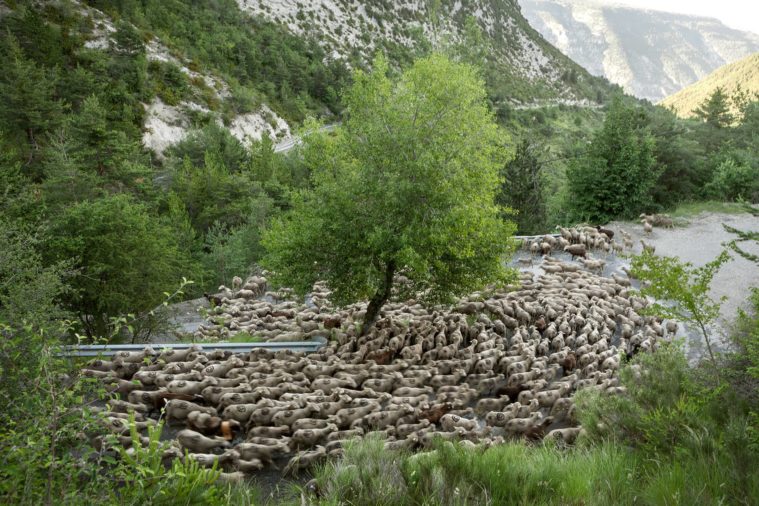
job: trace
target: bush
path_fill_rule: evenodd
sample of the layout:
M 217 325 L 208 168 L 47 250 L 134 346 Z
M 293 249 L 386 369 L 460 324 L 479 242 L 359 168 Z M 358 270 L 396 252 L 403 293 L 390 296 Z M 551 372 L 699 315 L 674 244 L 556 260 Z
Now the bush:
M 170 228 L 149 213 L 143 205 L 136 204 L 127 195 L 117 195 L 90 202 L 82 202 L 67 209 L 55 218 L 46 247 L 46 255 L 50 262 L 70 260 L 77 272 L 70 280 L 71 291 L 63 299 L 65 307 L 77 314 L 82 327 L 89 338 L 109 336 L 114 327 L 113 318 L 129 313 L 145 317 L 135 322 L 134 334 L 138 336 L 151 332 L 154 322 L 147 314 L 163 300 L 165 291 L 176 286 L 182 277 L 189 258 L 178 247 Z
M 705 192 L 708 196 L 726 200 L 733 201 L 744 199 L 754 202 L 759 202 L 759 167 L 753 167 L 745 163 L 731 159 L 727 159 L 720 163 L 715 170 L 712 181 L 706 185 Z

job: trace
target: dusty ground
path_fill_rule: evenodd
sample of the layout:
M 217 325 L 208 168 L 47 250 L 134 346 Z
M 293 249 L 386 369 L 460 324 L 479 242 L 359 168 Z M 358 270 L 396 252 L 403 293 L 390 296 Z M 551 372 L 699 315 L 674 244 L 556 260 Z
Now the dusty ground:
M 703 213 L 696 216 L 688 218 L 673 229 L 654 228 L 652 235 L 646 238 L 641 223 L 626 223 L 616 222 L 611 224 L 612 229 L 624 228 L 632 235 L 636 244 L 634 252 L 638 253 L 642 250 L 638 239 L 642 238 L 656 247 L 656 255 L 676 256 L 697 266 L 702 266 L 717 257 L 728 242 L 737 237 L 723 229 L 723 223 L 737 229 L 759 231 L 759 218 L 748 214 L 725 214 Z M 746 308 L 746 301 L 751 287 L 759 287 L 759 266 L 745 259 L 738 254 L 732 253 L 732 260 L 723 266 L 713 280 L 711 294 L 713 298 L 728 297 L 722 307 L 719 325 L 713 330 L 720 338 L 720 348 L 724 348 L 726 341 L 725 335 L 733 324 L 738 308 Z M 689 356 L 694 357 L 704 350 L 700 339 L 690 339 L 689 344 Z M 759 246 L 750 242 L 741 242 L 741 248 L 753 254 L 759 254 Z
M 205 321 L 202 310 L 210 307 L 209 302 L 205 297 L 200 298 L 169 305 L 167 309 L 169 313 L 169 322 L 170 328 L 167 332 L 162 332 L 152 338 L 150 343 L 174 343 L 179 341 L 185 336 L 191 336 L 199 327 Z

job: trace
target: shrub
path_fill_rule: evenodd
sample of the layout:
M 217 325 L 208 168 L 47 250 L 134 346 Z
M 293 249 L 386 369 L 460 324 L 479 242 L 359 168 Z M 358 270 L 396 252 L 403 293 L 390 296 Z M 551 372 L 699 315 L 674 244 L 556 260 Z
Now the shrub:
M 705 188 L 706 194 L 712 197 L 733 201 L 743 199 L 747 199 L 753 202 L 759 201 L 759 167 L 753 167 L 745 163 L 731 159 L 727 159 L 718 165 L 714 173 L 712 181 L 707 184 Z
M 76 273 L 70 280 L 71 291 L 63 298 L 64 306 L 76 314 L 89 338 L 109 336 L 113 328 L 113 318 L 128 313 L 147 316 L 135 323 L 134 333 L 139 336 L 151 332 L 154 321 L 146 315 L 160 303 L 168 289 L 175 286 L 182 277 L 187 258 L 179 249 L 170 228 L 149 213 L 143 205 L 136 204 L 127 195 L 115 195 L 91 202 L 83 202 L 68 208 L 56 217 L 51 229 L 51 237 L 46 243 L 46 256 L 52 261 L 72 260 Z

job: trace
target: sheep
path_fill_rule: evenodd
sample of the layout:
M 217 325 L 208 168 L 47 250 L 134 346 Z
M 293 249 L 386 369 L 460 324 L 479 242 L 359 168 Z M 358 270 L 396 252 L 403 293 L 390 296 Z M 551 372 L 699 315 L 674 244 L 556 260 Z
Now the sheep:
M 247 433 L 249 437 L 266 437 L 279 438 L 287 435 L 291 433 L 291 428 L 285 424 L 281 426 L 277 426 L 249 427 Z
M 187 360 L 191 354 L 194 354 L 200 352 L 202 348 L 197 345 L 193 345 L 183 350 L 173 349 L 169 349 L 163 350 L 158 357 L 158 361 L 166 363 L 178 362 Z
M 544 438 L 548 440 L 554 439 L 555 440 L 559 440 L 567 444 L 572 444 L 576 439 L 583 431 L 583 429 L 579 427 L 572 427 L 568 428 L 560 429 L 555 429 L 549 432 Z
M 236 445 L 233 449 L 239 453 L 241 459 L 248 461 L 256 459 L 262 462 L 276 467 L 273 459 L 278 456 L 290 453 L 290 447 L 285 443 L 278 443 L 274 445 L 266 445 L 246 442 Z
M 208 452 L 216 448 L 227 448 L 231 445 L 224 438 L 218 437 L 209 438 L 195 431 L 188 429 L 180 431 L 177 435 L 177 440 L 182 448 L 190 450 L 191 452 L 200 453 Z
M 152 347 L 146 346 L 143 350 L 136 352 L 123 351 L 116 353 L 113 358 L 117 366 L 120 363 L 142 363 L 147 358 L 155 357 L 157 354 Z
M 220 428 L 222 420 L 220 417 L 212 415 L 208 413 L 199 411 L 191 411 L 186 416 L 187 423 L 189 428 L 194 430 L 203 432 L 206 431 L 215 431 Z
M 392 441 L 386 441 L 384 444 L 384 450 L 389 451 L 409 450 L 415 448 L 419 443 L 419 437 L 415 434 L 408 434 L 405 438 Z
M 435 405 L 419 413 L 419 420 L 426 420 L 433 424 L 437 424 L 442 417 L 453 409 L 453 405 L 449 402 L 444 403 Z
M 586 248 L 584 244 L 575 244 L 569 245 L 564 247 L 564 251 L 570 253 L 573 260 L 575 256 L 576 257 L 580 257 L 585 258 L 587 254 Z
M 326 436 L 326 440 L 329 442 L 337 440 L 347 440 L 364 435 L 364 430 L 361 428 L 354 428 L 354 429 L 339 431 L 334 431 L 330 433 Z
M 228 450 L 221 454 L 222 455 L 203 453 L 188 453 L 189 458 L 195 461 L 203 467 L 211 467 L 215 464 L 219 465 L 219 467 L 229 461 L 233 461 L 237 454 L 232 450 Z
M 305 418 L 314 413 L 319 413 L 319 409 L 317 405 L 310 404 L 300 409 L 288 409 L 280 411 L 272 416 L 271 420 L 271 424 L 278 425 L 290 425 L 300 418 Z
M 229 419 L 234 420 L 240 423 L 247 423 L 251 417 L 251 416 L 258 408 L 258 404 L 234 404 L 227 406 L 223 411 L 221 416 L 225 419 Z
M 198 412 L 205 413 L 212 416 L 219 416 L 215 408 L 202 406 L 196 404 L 188 401 L 172 399 L 166 405 L 165 411 L 166 419 L 170 420 L 174 419 L 179 420 L 185 420 L 191 412 Z
M 458 427 L 460 427 L 469 431 L 475 430 L 478 426 L 477 420 L 468 420 L 459 416 L 449 413 L 442 416 L 440 420 L 440 424 L 442 428 L 446 431 L 451 431 Z
M 239 471 L 230 473 L 224 472 L 220 472 L 217 479 L 222 483 L 227 484 L 233 484 L 242 482 L 245 478 L 245 474 Z
M 338 411 L 331 419 L 339 428 L 344 428 L 351 425 L 373 411 L 380 409 L 379 403 L 371 402 L 363 406 L 358 407 L 344 408 Z
M 435 439 L 441 439 L 445 441 L 450 441 L 462 438 L 466 435 L 466 430 L 461 427 L 455 427 L 452 431 L 446 432 L 426 432 L 419 438 L 419 442 L 423 447 L 427 448 L 431 447 Z
M 604 228 L 600 226 L 596 226 L 596 230 L 601 234 L 605 235 L 608 239 L 609 240 L 613 240 L 614 236 L 615 235 L 613 231 L 607 228 Z
M 311 447 L 325 438 L 327 434 L 337 430 L 337 426 L 333 424 L 330 424 L 325 427 L 320 429 L 315 428 L 311 429 L 299 429 L 294 431 L 291 440 L 295 447 L 296 448 Z
M 291 425 L 291 430 L 296 431 L 302 429 L 321 429 L 330 425 L 328 421 L 324 419 L 306 418 L 301 419 L 297 420 Z M 337 430 L 336 426 L 333 430 Z
M 173 380 L 166 387 L 168 392 L 192 395 L 198 395 L 204 388 L 218 384 L 218 379 L 213 377 L 208 377 L 201 381 Z
M 311 451 L 302 452 L 292 458 L 285 467 L 283 474 L 287 475 L 303 469 L 307 468 L 326 457 L 326 449 L 322 446 L 317 446 L 315 450 Z
M 416 423 L 400 424 L 396 426 L 393 432 L 396 438 L 405 438 L 412 434 L 416 433 L 429 427 L 432 424 L 426 419 Z
M 264 467 L 264 463 L 260 460 L 255 458 L 248 460 L 243 460 L 237 452 L 233 450 L 236 455 L 232 458 L 232 462 L 235 468 L 239 471 L 248 474 L 256 472 L 262 470 Z
M 505 430 L 512 433 L 523 433 L 534 427 L 541 425 L 545 423 L 540 412 L 533 412 L 529 417 L 519 418 L 513 418 L 507 421 L 504 427 Z

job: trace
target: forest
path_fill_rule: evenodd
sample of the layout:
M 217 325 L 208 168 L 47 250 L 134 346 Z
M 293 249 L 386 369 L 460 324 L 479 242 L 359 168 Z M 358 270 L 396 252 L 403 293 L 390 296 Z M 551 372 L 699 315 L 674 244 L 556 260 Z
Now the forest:
M 69 2 L 17 7 L 0 17 L 0 57 L 5 64 L 0 79 L 0 397 L 1 499 L 10 504 L 240 504 L 266 502 L 252 485 L 228 484 L 189 458 L 163 466 L 158 432 L 151 428 L 146 445 L 114 455 L 89 448 L 87 435 L 103 430 L 86 400 L 104 396 L 103 383 L 76 374 L 80 365 L 56 355 L 57 346 L 74 343 L 147 342 L 168 325 L 160 309 L 168 303 L 197 298 L 268 268 L 276 280 L 302 294 L 325 279 L 340 305 L 370 300 L 364 331 L 375 322 L 398 273 L 421 302 L 438 305 L 494 282 L 513 283 L 516 274 L 504 268 L 503 257 L 514 249 L 509 236 L 546 234 L 578 224 L 599 225 L 711 202 L 759 204 L 759 97 L 741 93 L 729 96 L 718 89 L 688 119 L 610 88 L 593 107 L 563 104 L 510 107 L 501 96 L 509 83 L 477 63 L 470 40 L 446 48 L 385 46 L 374 61 L 332 59 L 319 44 L 260 18 L 241 18 L 223 2 L 88 2 L 114 18 L 113 44 L 105 49 L 88 47 L 93 21 Z M 313 472 L 314 504 L 744 504 L 759 496 L 759 404 L 759 318 L 750 312 L 738 314 L 730 351 L 691 367 L 676 342 L 653 353 L 640 353 L 619 371 L 627 395 L 607 396 L 582 391 L 575 400 L 586 438 L 573 446 L 509 443 L 473 453 L 462 445 L 439 442 L 431 454 L 389 453 L 377 437 L 347 447 L 341 460 L 322 465 Z M 192 97 L 221 119 L 199 111 L 185 137 L 159 157 L 142 146 L 145 105 L 156 99 L 175 105 Z M 227 128 L 231 119 L 265 105 L 298 129 L 304 143 L 280 154 L 270 138 L 244 145 Z M 462 92 L 430 88 L 426 94 L 462 100 L 456 118 L 424 131 L 405 116 L 412 104 L 429 117 L 415 92 L 429 80 Z M 204 80 L 190 77 L 174 63 L 148 58 L 148 45 L 156 35 L 195 72 L 222 76 L 230 95 L 223 100 Z M 673 267 L 643 259 L 636 273 L 655 287 Z M 307 485 L 296 483 L 276 500 L 299 503 Z M 661 293 L 677 301 L 674 285 L 689 290 L 680 278 Z M 383 135 L 386 120 L 398 126 L 398 135 Z M 759 291 L 747 295 L 754 311 L 759 311 Z M 742 240 L 757 240 L 756 232 L 745 231 Z

